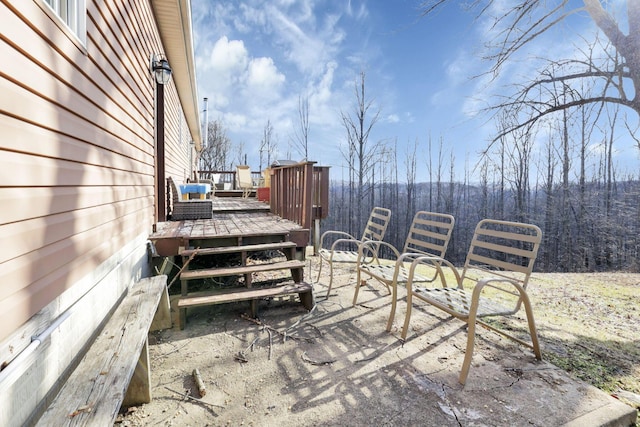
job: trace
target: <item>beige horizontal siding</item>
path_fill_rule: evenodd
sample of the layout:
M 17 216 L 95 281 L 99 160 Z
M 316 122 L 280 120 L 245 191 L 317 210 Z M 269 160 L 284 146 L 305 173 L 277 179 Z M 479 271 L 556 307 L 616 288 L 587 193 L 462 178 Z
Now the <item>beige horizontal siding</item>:
M 84 50 L 33 0 L 10 2 L 0 0 L 0 50 L 3 54 L 0 72 L 0 190 L 0 275 L 0 343 L 36 313 L 120 250 L 129 241 L 151 230 L 155 211 L 154 107 L 155 83 L 149 69 L 150 54 L 163 53 L 150 1 L 124 0 L 87 1 L 87 41 Z M 191 141 L 175 86 L 170 82 L 165 88 L 167 174 L 182 179 L 188 175 Z
M 132 95 L 138 98 L 142 110 L 153 111 L 153 77 L 149 70 L 149 55 L 157 49 L 157 44 L 144 43 L 141 50 L 134 52 L 133 58 L 131 57 L 132 47 L 123 44 L 129 35 L 122 33 L 118 27 L 114 26 L 111 12 L 102 7 L 98 10 L 95 4 L 91 3 L 88 8 L 87 30 L 89 35 L 88 40 L 88 50 L 95 65 L 104 73 L 106 78 L 113 81 L 113 86 L 124 93 L 128 98 Z M 142 35 L 138 34 L 137 38 L 146 38 L 149 28 L 142 30 Z
M 88 231 L 105 225 L 114 224 L 123 217 L 132 212 L 144 211 L 153 207 L 153 199 L 150 197 L 146 199 L 139 198 L 101 205 L 83 209 L 78 209 L 53 215 L 12 223 L 0 226 L 0 241 L 11 241 L 13 245 L 0 245 L 0 265 L 17 257 L 17 255 L 30 253 L 57 242 L 74 237 L 77 231 L 82 232 Z M 0 299 L 5 291 L 16 285 L 9 283 L 0 288 Z M 0 269 L 0 278 L 4 273 Z M 19 279 L 14 277 L 10 280 Z
M 107 148 L 141 160 L 144 152 L 148 157 L 152 152 L 152 145 L 148 145 L 148 139 L 153 140 L 153 132 L 144 132 L 137 134 L 121 123 L 106 116 L 104 110 L 98 109 L 95 105 L 84 100 L 77 94 L 67 93 L 64 85 L 55 79 L 42 78 L 40 86 L 34 88 L 6 79 L 0 80 L 0 90 L 4 95 L 0 101 L 0 111 L 9 112 L 12 116 L 47 129 L 91 143 L 95 142 Z M 47 84 L 51 86 L 62 85 L 43 93 L 36 92 Z M 55 92 L 64 92 L 61 96 Z M 19 69 L 14 71 L 19 74 Z M 56 102 L 51 101 L 56 98 Z
M 99 206 L 108 206 L 116 200 L 120 202 L 144 198 L 148 198 L 147 202 L 153 206 L 153 186 L 104 186 L 96 187 L 87 186 L 83 187 L 42 187 L 16 188 L 0 188 L 0 206 L 11 207 L 0 210 L 0 225 L 22 221 L 70 211 L 70 206 L 74 210 L 81 210 Z
M 107 168 L 127 171 L 138 174 L 153 175 L 154 167 L 152 163 L 147 163 L 133 159 L 117 152 L 110 151 L 99 145 L 90 144 L 58 133 L 49 129 L 44 129 L 37 126 L 12 117 L 0 115 L 0 127 L 4 136 L 0 139 L 0 149 L 13 153 L 16 157 L 25 156 L 29 157 L 24 161 L 30 161 L 30 157 L 39 157 L 49 159 L 63 159 L 67 161 L 103 167 L 104 158 L 109 157 L 111 161 Z M 33 168 L 26 168 L 20 173 L 21 185 L 37 185 L 29 180 Z M 150 153 L 144 160 L 152 160 Z
M 116 169 L 61 159 L 49 158 L 7 151 L 3 153 L 3 161 L 8 162 L 0 171 L 0 180 L 4 185 L 13 187 L 50 186 L 89 186 L 112 185 L 147 185 L 152 184 L 149 180 L 151 176 L 138 173 L 132 173 L 126 170 Z
M 58 96 L 53 98 L 60 103 L 61 93 L 71 98 L 74 93 L 90 102 L 94 102 L 108 113 L 112 106 L 118 106 L 125 115 L 119 113 L 118 119 L 126 121 L 126 115 L 131 115 L 150 135 L 153 131 L 153 111 L 151 78 L 150 74 L 133 81 L 126 68 L 118 67 L 118 54 L 110 51 L 106 53 L 106 58 L 98 48 L 107 42 L 102 39 L 95 44 L 88 43 L 89 56 L 83 54 L 73 44 L 60 41 L 52 51 L 51 41 L 40 36 L 37 32 L 51 33 L 59 37 L 60 30 L 42 13 L 36 13 L 36 22 L 26 22 L 7 12 L 7 23 L 3 27 L 3 32 L 11 47 L 2 49 L 11 55 L 24 69 L 18 68 L 18 73 L 10 76 L 33 90 L 46 96 L 48 91 L 55 90 Z M 31 1 L 19 6 L 39 11 Z M 145 61 L 142 57 L 136 67 L 141 68 Z M 57 80 L 67 88 L 57 85 L 52 79 Z M 15 66 L 8 64 L 6 68 L 9 72 Z M 71 109 L 77 113 L 83 110 Z M 42 68 L 42 72 L 38 71 L 36 67 Z M 0 13 L 4 12 L 1 4 Z M 92 52 L 99 54 L 93 57 Z M 102 118 L 96 116 L 97 121 Z
M 16 272 L 8 272 L 0 275 L 0 280 L 4 281 L 13 275 L 25 270 L 30 274 L 29 286 L 11 294 L 10 296 L 0 299 L 0 310 L 3 320 L 0 324 L 0 336 L 7 336 L 33 314 L 52 301 L 53 296 L 59 295 L 97 267 L 112 254 L 121 248 L 139 231 L 150 212 L 141 211 L 129 215 L 113 224 L 108 224 L 51 245 L 12 261 L 11 265 L 20 270 Z

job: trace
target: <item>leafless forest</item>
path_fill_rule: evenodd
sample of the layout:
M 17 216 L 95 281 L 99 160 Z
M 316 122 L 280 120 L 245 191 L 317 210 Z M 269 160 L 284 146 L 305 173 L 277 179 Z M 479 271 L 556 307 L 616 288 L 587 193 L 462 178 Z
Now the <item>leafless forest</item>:
M 516 190 L 488 182 L 476 185 L 462 183 L 440 182 L 428 184 L 385 183 L 370 186 L 363 201 L 364 217 L 357 218 L 358 208 L 351 204 L 356 201 L 350 195 L 348 183 L 333 182 L 330 191 L 331 214 L 322 224 L 323 231 L 330 229 L 346 230 L 358 238 L 372 206 L 389 207 L 393 212 L 385 240 L 402 249 L 414 213 L 418 210 L 436 211 L 454 215 L 456 223 L 446 257 L 454 263 L 463 264 L 476 223 L 484 218 L 501 219 L 534 223 L 543 230 L 543 241 L 536 264 L 536 270 L 544 272 L 639 271 L 640 229 L 640 181 L 617 182 L 609 186 L 602 182 L 589 182 L 584 185 L 570 184 L 566 190 L 560 186 L 548 190 L 543 187 L 527 190 L 519 195 Z
M 332 170 L 329 217 L 322 222 L 322 230 L 338 229 L 359 237 L 372 206 L 390 207 L 393 216 L 385 240 L 401 249 L 413 215 L 418 209 L 453 214 L 457 220 L 447 257 L 455 263 L 463 262 L 476 223 L 484 217 L 533 223 L 542 228 L 544 239 L 535 267 L 542 272 L 640 271 L 640 177 L 637 169 L 623 170 L 615 163 L 619 145 L 640 149 L 640 2 L 632 0 L 615 3 L 592 0 L 578 2 L 521 0 L 508 4 L 492 0 L 468 3 L 467 12 L 475 14 L 478 21 L 492 22 L 493 38 L 482 47 L 481 54 L 489 66 L 484 77 L 497 78 L 510 61 L 526 61 L 530 68 L 520 81 L 497 92 L 482 112 L 495 127 L 494 137 L 485 143 L 480 161 L 459 177 L 454 170 L 457 162 L 450 148 L 456 141 L 417 141 L 400 150 L 394 137 L 375 140 L 369 136 L 382 115 L 374 95 L 368 92 L 364 70 L 355 79 L 353 104 L 340 110 L 339 119 L 346 133 L 341 148 L 343 170 Z M 202 170 L 226 169 L 247 159 L 242 144 L 233 147 L 221 122 L 209 122 L 208 146 L 199 158 Z M 591 20 L 595 31 L 557 41 L 567 46 L 565 58 L 532 56 L 526 49 L 532 41 L 548 36 L 551 31 L 575 18 Z M 313 160 L 314 145 L 310 135 L 310 105 L 308 95 L 301 95 L 292 143 L 298 157 Z M 260 168 L 276 157 L 278 145 L 268 119 L 260 143 Z M 447 0 L 426 0 L 420 4 L 423 17 L 459 3 Z
M 536 266 L 544 272 L 639 271 L 640 185 L 636 171 L 626 174 L 617 170 L 614 155 L 622 133 L 640 149 L 637 135 L 640 112 L 640 3 L 632 1 L 621 2 L 624 7 L 616 8 L 609 3 L 590 0 L 575 3 L 523 0 L 506 5 L 490 0 L 486 2 L 470 2 L 470 9 L 478 18 L 492 22 L 496 37 L 485 46 L 483 54 L 491 65 L 486 76 L 498 76 L 510 60 L 527 57 L 527 45 L 575 15 L 588 16 L 599 30 L 573 45 L 573 56 L 565 58 L 536 58 L 528 75 L 518 84 L 500 94 L 486 110 L 495 126 L 495 136 L 484 148 L 482 161 L 460 181 L 454 173 L 455 158 L 446 159 L 447 146 L 456 142 L 440 142 L 434 151 L 428 143 L 428 155 L 418 159 L 417 152 L 425 152 L 425 143 L 418 150 L 418 141 L 401 155 L 396 149 L 397 143 L 370 142 L 369 135 L 381 114 L 365 89 L 365 73 L 361 73 L 354 86 L 355 101 L 352 109 L 340 115 L 348 138 L 343 155 L 349 175 L 331 188 L 331 216 L 323 228 L 347 230 L 357 236 L 372 206 L 389 207 L 394 212 L 386 240 L 400 248 L 415 210 L 427 210 L 453 214 L 457 219 L 447 257 L 454 262 L 463 262 L 475 224 L 484 217 L 534 223 L 543 230 L 544 239 Z M 423 14 L 428 15 L 454 2 L 439 0 L 422 2 Z M 428 170 L 428 185 L 415 182 L 419 162 L 421 171 Z M 397 164 L 403 164 L 405 171 L 399 180 Z

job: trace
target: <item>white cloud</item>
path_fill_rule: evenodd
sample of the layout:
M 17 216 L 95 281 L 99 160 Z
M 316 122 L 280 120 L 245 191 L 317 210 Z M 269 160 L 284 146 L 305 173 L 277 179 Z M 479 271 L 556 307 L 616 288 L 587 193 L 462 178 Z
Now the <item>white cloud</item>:
M 240 128 L 247 125 L 248 119 L 244 114 L 233 113 L 229 112 L 229 113 L 221 113 L 222 120 L 224 125 L 233 128 Z
M 317 65 L 325 63 L 333 58 L 345 37 L 345 33 L 339 26 L 339 15 L 334 13 L 318 14 L 322 18 L 319 22 L 311 7 L 307 6 L 288 9 L 275 6 L 264 8 L 270 26 L 269 28 L 273 33 L 278 43 L 282 45 L 282 51 L 285 59 L 296 66 L 298 70 L 313 76 L 318 73 Z
M 314 151 L 329 151 L 329 146 L 340 142 L 342 128 L 339 118 L 339 109 L 352 102 L 354 73 L 343 65 L 345 52 L 352 52 L 365 56 L 367 34 L 357 32 L 347 41 L 347 35 L 355 21 L 365 30 L 368 11 L 366 2 L 353 2 L 352 15 L 347 15 L 344 3 L 334 3 L 316 0 L 275 0 L 268 2 L 248 0 L 242 2 L 224 1 L 193 0 L 196 41 L 196 62 L 198 69 L 198 82 L 201 95 L 210 98 L 210 118 L 221 119 L 235 143 L 243 142 L 250 157 L 256 154 L 259 141 L 268 119 L 272 125 L 281 152 L 285 151 L 298 120 L 298 96 L 308 96 L 311 137 L 315 144 L 321 143 L 322 147 L 314 145 L 310 156 L 315 157 Z M 399 116 L 391 116 L 390 121 L 400 120 Z M 342 83 L 346 78 L 350 82 L 346 87 Z
M 360 3 L 356 10 L 354 12 L 352 5 L 352 1 L 350 0 L 345 4 L 345 10 L 348 15 L 357 19 L 358 20 L 363 20 L 367 18 L 369 14 L 368 10 L 365 2 Z
M 215 44 L 210 55 L 210 66 L 216 73 L 223 73 L 225 77 L 238 73 L 243 72 L 247 65 L 248 59 L 248 53 L 242 40 L 228 40 L 227 36 L 222 36 Z
M 248 90 L 254 93 L 265 95 L 276 95 L 285 81 L 285 76 L 277 70 L 272 58 L 261 57 L 253 59 L 249 62 L 247 84 Z
M 399 123 L 400 121 L 400 117 L 396 114 L 391 114 L 385 117 L 385 121 L 389 123 Z
M 316 107 L 331 100 L 332 92 L 332 88 L 335 70 L 338 66 L 336 62 L 332 61 L 326 64 L 324 72 L 318 83 L 312 88 L 310 97 L 312 102 L 312 105 Z

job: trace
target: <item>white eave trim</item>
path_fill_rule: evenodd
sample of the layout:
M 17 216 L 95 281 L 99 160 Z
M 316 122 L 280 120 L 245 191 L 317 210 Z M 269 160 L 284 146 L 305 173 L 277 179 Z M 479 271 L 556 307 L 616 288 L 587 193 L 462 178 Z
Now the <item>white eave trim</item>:
M 202 141 L 194 56 L 190 0 L 153 0 L 151 3 L 153 8 L 166 56 L 173 73 L 173 78 L 189 129 L 199 152 L 202 146 Z

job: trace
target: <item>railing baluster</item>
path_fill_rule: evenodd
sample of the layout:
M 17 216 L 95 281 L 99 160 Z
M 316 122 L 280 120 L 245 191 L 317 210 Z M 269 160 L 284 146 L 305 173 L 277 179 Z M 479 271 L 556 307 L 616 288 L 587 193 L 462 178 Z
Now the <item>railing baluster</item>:
M 304 228 L 312 228 L 314 219 L 326 218 L 328 214 L 329 195 L 329 167 L 314 166 L 315 162 L 304 162 L 293 165 L 275 167 L 271 170 L 270 199 L 271 212 L 283 218 L 296 222 Z M 232 188 L 236 187 L 235 171 L 199 171 L 199 178 L 204 179 L 213 179 L 214 174 L 219 175 L 219 183 L 232 183 Z M 257 179 L 261 176 L 259 172 L 252 172 L 252 177 Z

